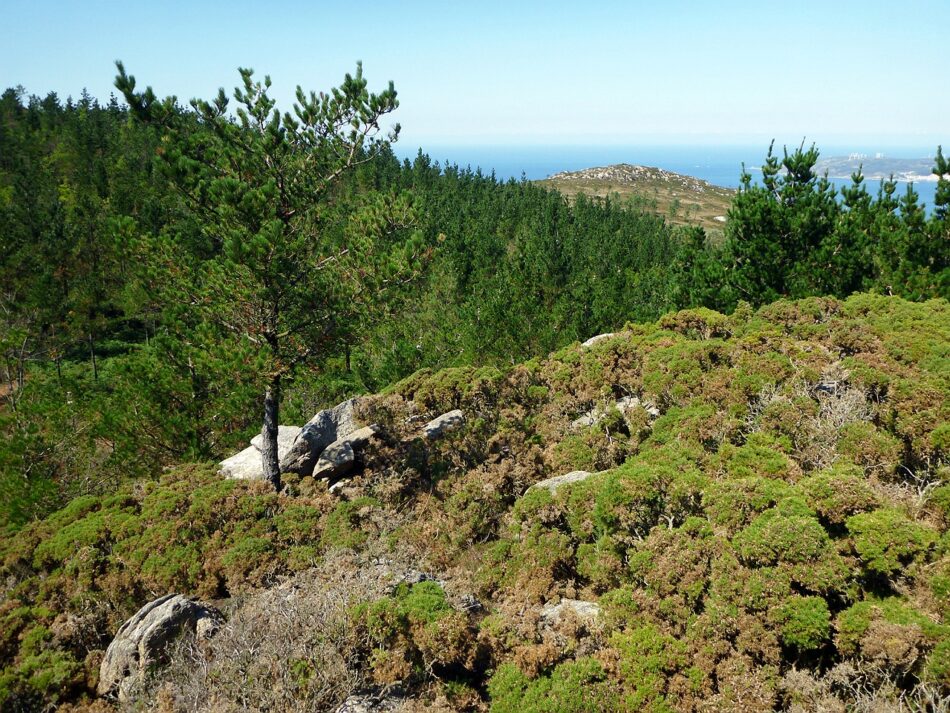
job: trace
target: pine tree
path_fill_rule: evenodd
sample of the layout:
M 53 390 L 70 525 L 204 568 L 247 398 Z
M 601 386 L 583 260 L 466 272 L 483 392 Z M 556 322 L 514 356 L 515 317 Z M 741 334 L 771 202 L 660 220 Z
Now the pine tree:
M 305 93 L 298 85 L 293 112 L 281 114 L 268 93 L 272 80 L 255 81 L 251 69 L 240 69 L 242 84 L 233 91 L 236 105 L 232 116 L 223 88 L 213 101 L 192 100 L 190 112 L 181 108 L 173 96 L 160 101 L 150 88 L 136 93 L 134 79 L 119 62 L 116 84 L 137 118 L 163 128 L 165 166 L 194 211 L 209 248 L 207 257 L 197 263 L 184 285 L 188 299 L 206 321 L 249 342 L 258 353 L 263 385 L 263 471 L 275 488 L 281 487 L 276 439 L 282 390 L 301 364 L 325 359 L 355 324 L 380 305 L 382 292 L 413 272 L 418 256 L 418 239 L 396 240 L 402 233 L 386 230 L 387 223 L 377 213 L 363 229 L 338 230 L 331 226 L 334 193 L 344 173 L 371 160 L 398 136 L 398 123 L 386 134 L 379 123 L 398 106 L 393 84 L 379 94 L 369 92 L 359 63 L 355 75 L 347 74 L 341 86 L 326 93 Z
M 930 222 L 930 244 L 929 269 L 934 277 L 934 284 L 932 292 L 943 297 L 950 297 L 950 160 L 943 155 L 942 147 L 938 146 L 933 173 L 938 177 L 933 216 Z

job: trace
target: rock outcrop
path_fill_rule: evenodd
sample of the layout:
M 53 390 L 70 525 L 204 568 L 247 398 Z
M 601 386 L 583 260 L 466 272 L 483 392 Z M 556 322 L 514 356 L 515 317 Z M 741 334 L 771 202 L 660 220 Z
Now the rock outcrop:
M 227 478 L 232 479 L 263 479 L 263 466 L 261 454 L 261 448 L 263 440 L 262 435 L 258 434 L 251 441 L 250 446 L 220 463 L 219 472 Z M 283 425 L 278 427 L 278 457 L 283 458 L 290 449 L 301 431 L 300 427 Z
M 356 451 L 365 447 L 369 442 L 379 434 L 379 428 L 375 425 L 370 425 L 356 430 L 326 447 L 320 455 L 314 468 L 312 474 L 314 478 L 319 479 L 335 480 L 347 474 L 356 465 Z
M 616 401 L 613 406 L 620 414 L 626 418 L 627 413 L 638 407 L 643 407 L 651 421 L 661 415 L 656 406 L 649 402 L 642 402 L 637 396 L 626 396 Z M 610 406 L 600 404 L 572 421 L 571 428 L 575 430 L 596 425 L 605 419 L 610 412 Z
M 278 452 L 281 457 L 288 452 L 302 429 L 296 426 L 282 425 L 278 427 Z M 262 450 L 263 442 L 263 438 L 262 434 L 258 434 L 251 439 L 250 444 L 259 450 Z
M 332 480 L 344 475 L 355 465 L 355 452 L 350 440 L 341 440 L 333 443 L 323 450 L 317 461 L 312 473 L 313 477 L 319 479 L 324 478 Z
M 332 408 L 320 411 L 304 426 L 288 451 L 281 459 L 280 468 L 281 473 L 297 473 L 304 477 L 313 475 L 316 464 L 322 453 L 332 444 L 343 439 L 360 428 L 354 411 L 362 399 L 354 398 L 343 402 Z
M 451 432 L 459 429 L 464 426 L 465 420 L 463 412 L 459 408 L 443 414 L 432 420 L 423 426 L 423 438 L 428 441 L 436 440 Z
M 230 457 L 220 462 L 219 467 L 219 473 L 229 479 L 263 479 L 263 468 L 261 451 L 253 445 L 249 447 Z
M 363 446 L 379 432 L 376 426 L 360 428 L 354 412 L 362 399 L 354 398 L 318 413 L 302 428 L 294 426 L 279 426 L 278 437 L 278 456 L 280 460 L 280 472 L 328 478 L 337 477 L 348 470 L 356 460 L 352 449 Z M 227 478 L 242 479 L 263 479 L 263 467 L 261 459 L 262 436 L 258 435 L 253 438 L 249 447 L 221 462 L 219 472 Z M 330 451 L 325 459 L 317 466 L 324 451 Z
M 117 696 L 120 701 L 129 700 L 133 691 L 143 682 L 149 670 L 166 662 L 168 648 L 181 635 L 187 632 L 201 636 L 211 636 L 222 618 L 219 612 L 213 608 L 178 594 L 169 594 L 147 604 L 121 626 L 106 652 L 101 664 L 97 692 L 101 695 Z
M 572 615 L 584 623 L 589 625 L 597 621 L 601 613 L 601 607 L 597 603 L 588 601 L 562 598 L 558 604 L 547 604 L 541 611 L 540 616 L 542 621 L 549 625 L 556 625 L 566 616 Z
M 603 333 L 590 338 L 582 343 L 581 347 L 588 348 L 600 342 L 616 336 L 616 333 Z
M 336 709 L 334 713 L 395 713 L 404 709 L 405 699 L 392 695 L 365 693 L 351 695 Z
M 543 480 L 530 486 L 527 490 L 538 489 L 547 489 L 553 494 L 561 487 L 566 484 L 579 482 L 585 480 L 594 474 L 586 471 L 573 471 L 568 473 Z

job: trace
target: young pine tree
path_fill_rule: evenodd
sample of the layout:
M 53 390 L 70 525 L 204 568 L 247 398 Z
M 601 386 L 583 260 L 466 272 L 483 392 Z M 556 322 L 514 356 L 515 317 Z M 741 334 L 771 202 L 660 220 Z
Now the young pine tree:
M 137 93 L 135 80 L 119 62 L 116 84 L 138 119 L 160 126 L 163 132 L 162 151 L 170 175 L 191 206 L 209 247 L 195 270 L 184 270 L 180 296 L 207 322 L 248 341 L 256 352 L 263 385 L 263 471 L 275 488 L 280 488 L 277 434 L 282 389 L 302 364 L 322 361 L 351 331 L 382 311 L 386 301 L 417 268 L 419 237 L 394 228 L 412 220 L 384 219 L 378 213 L 387 209 L 386 201 L 370 201 L 365 218 L 350 222 L 357 227 L 339 231 L 328 228 L 336 189 L 345 172 L 372 159 L 398 136 L 398 123 L 387 134 L 379 125 L 398 105 L 393 84 L 379 94 L 368 92 L 361 65 L 330 93 L 306 93 L 298 86 L 293 111 L 281 114 L 269 94 L 270 78 L 255 82 L 251 69 L 240 69 L 242 84 L 234 90 L 234 111 L 222 88 L 214 101 L 192 100 L 190 112 L 179 107 L 174 96 L 160 101 L 150 88 Z M 406 199 L 397 199 L 396 211 L 407 212 Z M 177 279 L 171 268 L 167 279 Z

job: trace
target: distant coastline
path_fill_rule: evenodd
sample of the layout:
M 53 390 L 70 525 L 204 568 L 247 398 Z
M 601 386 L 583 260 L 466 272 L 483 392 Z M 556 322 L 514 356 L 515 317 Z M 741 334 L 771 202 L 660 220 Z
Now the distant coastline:
M 926 175 L 911 173 L 903 173 L 887 174 L 876 172 L 874 173 L 863 173 L 864 180 L 888 180 L 892 178 L 897 182 L 906 183 L 932 182 L 937 184 L 939 177 L 932 173 Z M 834 174 L 829 172 L 827 177 L 838 180 L 851 180 L 851 174 Z
M 897 159 L 834 157 L 818 161 L 813 169 L 816 175 L 824 175 L 836 181 L 850 181 L 853 175 L 860 170 L 865 181 L 893 180 L 901 183 L 938 183 L 939 177 L 932 172 L 933 159 Z M 747 166 L 746 170 L 761 172 L 763 166 Z
M 870 156 L 857 154 L 846 157 L 832 157 L 819 160 L 815 168 L 816 173 L 840 180 L 849 180 L 853 174 L 860 170 L 866 180 L 887 180 L 892 179 L 901 182 L 936 182 L 940 179 L 932 171 L 934 165 L 933 158 L 888 158 L 882 155 Z
M 467 145 L 422 147 L 396 144 L 398 157 L 412 161 L 421 148 L 434 160 L 444 165 L 455 164 L 495 175 L 499 180 L 522 179 L 542 181 L 555 174 L 626 163 L 633 165 L 653 166 L 666 171 L 703 180 L 713 185 L 734 189 L 740 188 L 743 164 L 756 182 L 760 180 L 760 168 L 767 146 L 714 146 L 692 145 L 663 146 L 607 145 L 585 146 L 535 145 L 519 146 Z M 875 152 L 883 150 L 896 156 L 918 155 L 924 158 L 931 149 L 927 147 L 886 146 L 862 148 L 871 158 L 829 171 L 829 179 L 838 187 L 849 185 L 852 173 L 862 162 L 866 185 L 871 189 L 889 173 L 879 173 L 874 158 Z M 903 164 L 901 173 L 895 172 L 899 195 L 905 191 L 909 180 L 913 181 L 915 191 L 928 214 L 932 209 L 937 185 L 935 176 L 929 173 L 934 165 L 931 158 L 912 159 L 913 165 Z M 846 162 L 852 147 L 824 147 L 826 155 L 843 157 Z M 922 178 L 905 179 L 904 172 Z

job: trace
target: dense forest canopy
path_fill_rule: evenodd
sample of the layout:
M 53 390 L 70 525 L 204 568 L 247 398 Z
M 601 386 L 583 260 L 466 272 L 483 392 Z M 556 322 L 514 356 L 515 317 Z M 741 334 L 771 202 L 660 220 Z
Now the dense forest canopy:
M 728 219 L 725 243 L 712 246 L 700 229 L 674 229 L 660 218 L 611 200 L 567 199 L 525 181 L 499 181 L 478 171 L 436 164 L 423 154 L 401 163 L 386 144 L 333 187 L 320 216 L 323 233 L 338 246 L 358 234 L 376 234 L 392 245 L 411 239 L 431 250 L 423 280 L 407 288 L 404 298 L 368 329 L 354 329 L 359 314 L 341 315 L 339 337 L 283 396 L 290 419 L 351 392 L 374 391 L 423 367 L 509 364 L 612 329 L 629 319 L 649 321 L 676 307 L 706 306 L 730 312 L 741 300 L 757 306 L 781 296 L 839 295 L 870 289 L 917 299 L 950 294 L 950 166 L 939 151 L 935 172 L 942 176 L 932 217 L 926 217 L 911 187 L 900 197 L 889 180 L 870 192 L 860 174 L 836 197 L 834 187 L 812 171 L 819 154 L 814 148 L 767 155 L 761 183 L 746 175 Z M 0 311 L 6 406 L 0 414 L 6 438 L 0 453 L 6 522 L 20 522 L 71 495 L 111 488 L 118 479 L 152 471 L 173 461 L 218 457 L 256 429 L 253 402 L 264 374 L 259 354 L 242 333 L 203 318 L 196 302 L 180 300 L 186 280 L 205 279 L 201 271 L 225 249 L 202 226 L 201 206 L 182 194 L 164 157 L 174 150 L 158 125 L 135 121 L 114 96 L 104 105 L 84 92 L 77 101 L 24 95 L 22 89 L 7 89 L 0 99 Z M 212 131 L 175 103 L 166 109 L 188 128 L 193 143 Z M 314 274 L 312 292 L 327 291 Z

